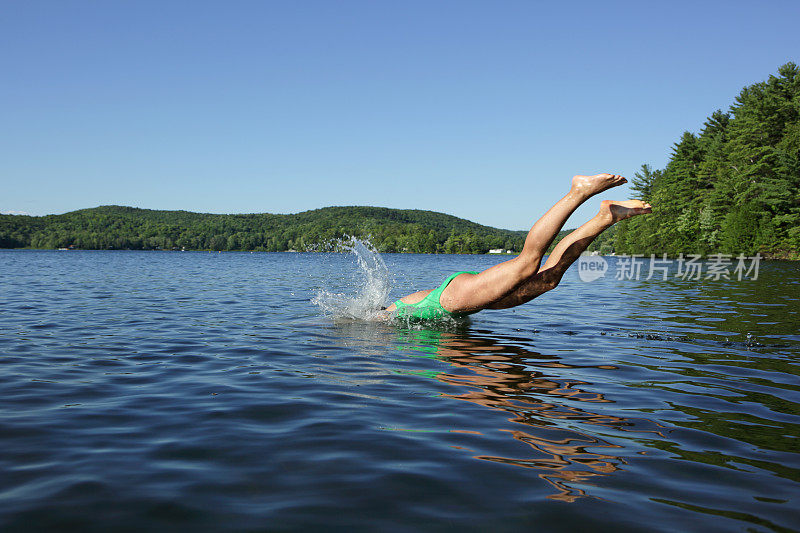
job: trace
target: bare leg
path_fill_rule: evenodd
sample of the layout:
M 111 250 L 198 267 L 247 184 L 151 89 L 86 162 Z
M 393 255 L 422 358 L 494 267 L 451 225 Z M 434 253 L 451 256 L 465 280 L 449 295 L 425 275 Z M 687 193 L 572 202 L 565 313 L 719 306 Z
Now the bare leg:
M 626 218 L 651 212 L 650 205 L 637 200 L 615 202 L 609 201 L 602 201 L 600 212 L 596 216 L 560 241 L 556 246 L 540 271 L 507 296 L 489 307 L 493 309 L 503 309 L 518 306 L 556 287 L 567 270 L 587 248 L 596 237 L 615 223 Z
M 540 260 L 570 215 L 583 203 L 591 197 L 612 187 L 618 186 L 627 182 L 626 178 L 618 175 L 604 174 L 599 174 L 592 176 L 574 176 L 572 180 L 572 186 L 567 195 L 560 200 L 539 219 L 529 231 L 522 252 L 516 259 L 522 258 Z
M 512 292 L 522 283 L 529 279 L 537 273 L 544 254 L 570 215 L 587 199 L 610 188 L 624 184 L 628 181 L 623 176 L 608 174 L 599 174 L 592 176 L 577 175 L 573 177 L 570 191 L 541 217 L 529 231 L 522 251 L 519 256 L 494 266 L 477 275 L 463 274 L 455 278 L 444 291 L 440 299 L 441 304 L 450 312 L 461 312 L 472 311 L 486 308 Z M 402 303 L 411 304 L 418 303 L 433 290 L 415 292 L 401 299 Z M 394 311 L 396 307 L 392 304 L 386 311 Z
M 609 174 L 600 174 L 592 176 L 574 176 L 570 191 L 541 217 L 529 231 L 522 252 L 517 257 L 494 266 L 476 275 L 463 274 L 455 278 L 442 293 L 440 302 L 445 309 L 452 312 L 468 312 L 486 308 L 505 297 L 538 272 L 544 254 L 566 221 L 576 208 L 589 198 L 612 187 L 621 185 L 627 181 L 623 176 Z

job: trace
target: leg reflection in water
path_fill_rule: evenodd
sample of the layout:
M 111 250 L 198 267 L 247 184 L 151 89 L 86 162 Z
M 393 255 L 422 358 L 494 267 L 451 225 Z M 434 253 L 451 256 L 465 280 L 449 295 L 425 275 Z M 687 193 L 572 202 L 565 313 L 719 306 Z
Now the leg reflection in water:
M 461 393 L 445 394 L 450 398 L 466 401 L 512 414 L 508 421 L 528 427 L 517 429 L 497 428 L 536 451 L 532 457 L 504 457 L 492 455 L 476 455 L 474 458 L 540 470 L 539 476 L 558 490 L 548 498 L 571 503 L 587 493 L 573 484 L 583 484 L 595 476 L 605 476 L 621 470 L 626 461 L 612 452 L 623 447 L 606 440 L 593 431 L 579 431 L 573 428 L 576 424 L 594 426 L 620 431 L 662 436 L 659 425 L 647 419 L 622 418 L 572 406 L 574 400 L 589 404 L 610 403 L 601 393 L 584 390 L 585 382 L 558 377 L 558 369 L 576 368 L 551 356 L 544 356 L 517 345 L 485 336 L 478 336 L 466 331 L 404 330 L 400 345 L 406 350 L 444 361 L 466 372 L 442 372 L 434 375 L 437 380 L 467 390 Z M 599 365 L 590 368 L 614 370 L 611 365 Z M 589 449 L 607 448 L 606 454 Z M 469 430 L 451 430 L 457 432 L 476 433 Z

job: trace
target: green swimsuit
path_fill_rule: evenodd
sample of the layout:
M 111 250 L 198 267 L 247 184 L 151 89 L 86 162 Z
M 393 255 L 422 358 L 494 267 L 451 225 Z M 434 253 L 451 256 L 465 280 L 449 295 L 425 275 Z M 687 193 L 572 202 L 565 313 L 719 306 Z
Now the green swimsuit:
M 397 316 L 415 319 L 433 320 L 445 317 L 460 318 L 468 315 L 472 313 L 452 313 L 444 309 L 440 302 L 440 298 L 443 291 L 455 277 L 463 273 L 478 274 L 478 272 L 470 271 L 461 271 L 451 275 L 436 289 L 430 293 L 422 300 L 415 304 L 406 304 L 398 300 L 394 304 L 397 309 Z

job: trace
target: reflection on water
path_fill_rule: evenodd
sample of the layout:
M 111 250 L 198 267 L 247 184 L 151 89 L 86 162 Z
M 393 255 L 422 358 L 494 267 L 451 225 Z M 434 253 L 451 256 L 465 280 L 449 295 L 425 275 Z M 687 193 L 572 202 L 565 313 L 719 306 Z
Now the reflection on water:
M 572 331 L 543 332 L 529 338 L 479 329 L 469 323 L 449 327 L 407 328 L 375 324 L 345 322 L 333 325 L 334 335 L 354 350 L 362 350 L 375 358 L 398 352 L 405 361 L 418 361 L 416 370 L 405 365 L 399 372 L 416 374 L 449 386 L 438 397 L 466 402 L 508 415 L 500 418 L 480 414 L 468 425 L 451 426 L 449 432 L 474 435 L 474 443 L 499 434 L 524 446 L 512 454 L 479 452 L 465 445 L 450 445 L 454 453 L 468 452 L 475 459 L 526 468 L 552 487 L 547 499 L 573 503 L 583 498 L 600 499 L 614 477 L 628 472 L 621 485 L 652 485 L 650 500 L 668 506 L 770 526 L 775 524 L 723 504 L 745 489 L 753 492 L 752 500 L 762 505 L 782 505 L 800 477 L 797 456 L 799 406 L 796 363 L 774 354 L 787 346 L 767 346 L 755 340 L 735 341 L 719 340 L 719 336 L 656 334 L 636 331 L 582 336 Z M 709 495 L 719 507 L 701 504 L 690 494 L 671 494 L 672 476 L 688 468 L 688 464 L 699 465 L 693 485 Z M 613 359 L 598 355 L 594 363 L 576 355 L 594 350 L 597 354 L 617 349 Z M 506 450 L 504 446 L 487 441 L 485 448 Z M 536 345 L 557 346 L 558 350 L 533 349 Z M 576 352 L 557 353 L 573 345 L 578 347 Z M 769 381 L 764 373 L 775 373 Z M 649 344 L 643 352 L 641 342 Z
M 567 421 L 636 433 L 654 433 L 663 437 L 655 423 L 646 419 L 625 418 L 593 412 L 590 407 L 581 408 L 566 404 L 564 400 L 589 404 L 609 401 L 598 391 L 592 391 L 590 383 L 559 377 L 556 369 L 577 368 L 552 356 L 544 356 L 521 346 L 500 341 L 489 336 L 476 336 L 468 331 L 440 331 L 430 330 L 402 330 L 400 342 L 413 351 L 418 351 L 446 362 L 456 368 L 469 370 L 469 374 L 441 372 L 432 377 L 440 381 L 467 390 L 447 396 L 511 414 L 507 421 L 524 426 L 516 428 L 496 428 L 530 447 L 528 457 L 505 457 L 493 455 L 474 455 L 476 459 L 492 461 L 539 470 L 538 476 L 552 485 L 558 491 L 548 497 L 569 503 L 586 494 L 585 490 L 571 485 L 589 481 L 592 477 L 609 475 L 623 468 L 625 460 L 612 452 L 622 446 L 610 442 L 593 432 L 580 431 L 563 422 Z M 594 368 L 613 369 L 613 365 L 598 365 Z

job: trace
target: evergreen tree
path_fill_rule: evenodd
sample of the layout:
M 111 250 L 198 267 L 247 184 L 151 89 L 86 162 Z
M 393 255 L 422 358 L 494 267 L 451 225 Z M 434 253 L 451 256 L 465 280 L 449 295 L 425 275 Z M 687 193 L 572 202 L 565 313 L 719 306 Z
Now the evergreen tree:
M 709 116 L 698 135 L 686 131 L 676 145 L 664 171 L 655 171 L 645 164 L 632 181 L 634 196 L 653 203 L 653 215 L 623 222 L 615 241 L 616 250 L 626 253 L 761 253 L 770 256 L 800 258 L 800 73 L 793 62 L 779 68 L 778 75 L 744 88 L 728 112 L 716 111 Z

